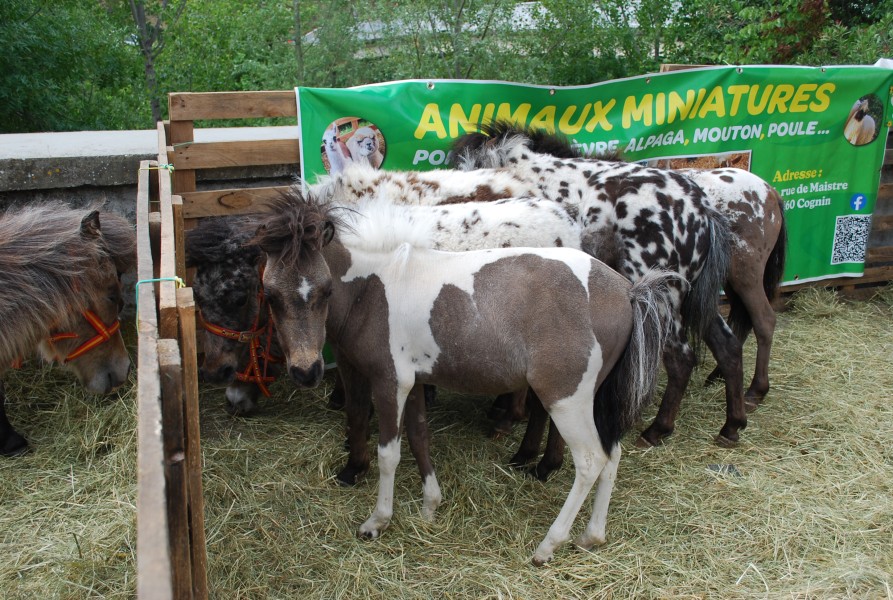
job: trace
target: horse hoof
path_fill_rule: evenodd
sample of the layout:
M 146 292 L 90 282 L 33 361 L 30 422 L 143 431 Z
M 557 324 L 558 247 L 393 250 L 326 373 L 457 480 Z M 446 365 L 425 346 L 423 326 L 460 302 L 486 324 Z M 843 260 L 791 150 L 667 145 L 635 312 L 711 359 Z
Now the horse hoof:
M 643 435 L 640 435 L 636 440 L 636 448 L 641 448 L 642 450 L 646 450 L 649 448 L 654 448 L 658 444 L 653 443 L 647 438 Z
M 366 472 L 365 469 L 360 470 L 350 467 L 344 467 L 336 476 L 336 482 L 343 487 L 354 487 Z
M 7 438 L 5 443 L 0 451 L 0 455 L 8 457 L 17 457 L 22 456 L 30 452 L 30 447 L 26 439 L 13 431 Z
M 549 556 L 545 557 L 535 554 L 531 559 L 532 564 L 537 567 L 541 567 L 545 565 L 553 557 Z
M 722 434 L 718 434 L 715 438 L 715 443 L 719 446 L 725 448 L 733 448 L 738 446 L 738 440 L 729 438 Z

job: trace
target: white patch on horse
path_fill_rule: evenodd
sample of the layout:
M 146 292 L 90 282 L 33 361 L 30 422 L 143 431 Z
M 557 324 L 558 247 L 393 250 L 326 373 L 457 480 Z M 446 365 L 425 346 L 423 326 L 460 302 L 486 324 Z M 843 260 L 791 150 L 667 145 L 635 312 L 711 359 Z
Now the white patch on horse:
M 441 351 L 430 328 L 430 320 L 434 305 L 444 286 L 451 285 L 466 293 L 473 299 L 475 275 L 485 266 L 510 257 L 526 255 L 535 255 L 547 260 L 556 260 L 570 268 L 588 294 L 588 282 L 592 258 L 571 248 L 507 248 L 456 253 L 414 248 L 407 244 L 402 244 L 390 253 L 390 260 L 382 261 L 382 250 L 372 251 L 348 246 L 346 240 L 341 239 L 351 254 L 351 266 L 342 278 L 344 283 L 376 275 L 383 282 L 388 306 L 391 354 L 394 358 L 398 379 L 413 381 L 417 372 L 430 373 Z M 358 239 L 369 239 L 358 232 Z
M 313 287 L 307 278 L 302 278 L 301 283 L 297 291 L 300 296 L 304 302 L 307 302 L 311 292 L 313 291 Z

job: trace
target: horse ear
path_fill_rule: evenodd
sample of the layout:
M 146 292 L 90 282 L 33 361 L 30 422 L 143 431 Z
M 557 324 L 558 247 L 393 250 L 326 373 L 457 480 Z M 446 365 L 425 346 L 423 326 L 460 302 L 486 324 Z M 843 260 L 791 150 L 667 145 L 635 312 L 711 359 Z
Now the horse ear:
M 100 226 L 99 213 L 96 209 L 84 216 L 81 222 L 80 230 L 84 237 L 93 238 L 101 236 L 101 230 Z
M 327 245 L 331 242 L 334 237 L 335 233 L 335 227 L 332 221 L 325 221 L 323 225 L 323 243 L 323 247 Z

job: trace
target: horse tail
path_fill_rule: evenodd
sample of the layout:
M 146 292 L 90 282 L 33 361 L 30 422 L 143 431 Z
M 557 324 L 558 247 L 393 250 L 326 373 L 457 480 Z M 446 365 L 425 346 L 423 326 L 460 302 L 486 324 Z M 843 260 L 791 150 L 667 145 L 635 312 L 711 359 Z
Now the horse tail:
M 720 213 L 711 207 L 705 205 L 710 239 L 703 266 L 699 274 L 695 277 L 687 294 L 683 298 L 681 311 L 684 333 L 689 340 L 697 353 L 705 333 L 711 321 L 717 314 L 717 307 L 720 291 L 727 280 L 731 261 L 731 234 L 727 219 Z
M 656 387 L 661 363 L 664 342 L 672 326 L 671 281 L 683 279 L 675 272 L 655 269 L 646 272 L 643 277 L 632 283 L 629 292 L 630 302 L 633 310 L 631 335 L 620 357 L 596 391 L 594 401 L 594 419 L 603 449 L 609 454 L 625 433 L 637 422 L 645 405 L 652 400 Z

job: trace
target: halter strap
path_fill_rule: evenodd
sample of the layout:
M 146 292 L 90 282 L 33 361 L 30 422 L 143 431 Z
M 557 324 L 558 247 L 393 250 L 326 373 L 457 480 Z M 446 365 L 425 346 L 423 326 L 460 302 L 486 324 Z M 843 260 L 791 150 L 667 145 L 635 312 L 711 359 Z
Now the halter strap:
M 282 358 L 273 355 L 271 351 L 274 329 L 272 310 L 267 305 L 262 284 L 257 293 L 258 309 L 250 329 L 242 331 L 225 328 L 207 321 L 201 316 L 201 311 L 197 312 L 202 327 L 207 331 L 215 335 L 241 343 L 249 343 L 249 362 L 244 371 L 236 373 L 235 377 L 238 381 L 256 384 L 265 397 L 271 396 L 266 384 L 275 381 L 275 377 L 267 375 L 267 368 L 269 364 L 283 362 Z M 268 314 L 267 325 L 259 326 L 261 315 L 266 307 Z M 261 348 L 260 336 L 267 335 L 266 348 Z M 263 277 L 263 265 L 259 269 L 261 281 Z M 263 358 L 263 367 L 259 364 Z
M 120 321 L 116 318 L 111 325 L 106 325 L 96 314 L 89 310 L 85 310 L 81 314 L 89 324 L 93 327 L 97 334 L 80 345 L 67 355 L 61 362 L 66 363 L 76 359 L 104 343 L 110 340 L 113 335 L 120 329 Z M 63 340 L 76 339 L 80 337 L 77 333 L 71 332 L 52 334 L 48 340 L 52 344 Z

